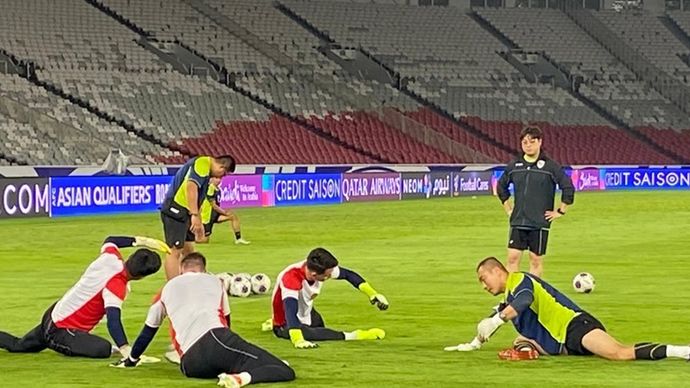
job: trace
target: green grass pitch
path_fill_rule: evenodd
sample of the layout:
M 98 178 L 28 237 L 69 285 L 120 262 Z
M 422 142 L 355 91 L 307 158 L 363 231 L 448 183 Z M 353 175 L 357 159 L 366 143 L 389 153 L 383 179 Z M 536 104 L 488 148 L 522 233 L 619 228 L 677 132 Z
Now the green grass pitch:
M 241 209 L 244 237 L 252 241 L 251 246 L 235 246 L 228 225 L 216 226 L 211 245 L 199 247 L 209 257 L 211 272 L 266 272 L 273 278 L 287 265 L 302 259 L 311 248 L 324 245 L 340 259 L 342 265 L 356 270 L 389 299 L 392 308 L 381 313 L 369 304 L 365 296 L 344 282 L 328 281 L 316 304 L 330 327 L 348 329 L 379 327 L 387 330 L 386 340 L 373 342 L 329 342 L 314 350 L 294 350 L 289 342 L 260 331 L 260 323 L 270 316 L 269 296 L 231 299 L 233 327 L 239 334 L 291 363 L 299 378 L 291 385 L 316 387 L 491 386 L 540 387 L 686 386 L 690 380 L 690 365 L 680 360 L 617 363 L 591 357 L 546 357 L 530 362 L 498 361 L 497 352 L 510 344 L 516 332 L 507 324 L 481 351 L 470 353 L 444 353 L 442 347 L 472 340 L 477 323 L 498 300 L 481 290 L 473 270 L 478 260 L 488 255 L 505 256 L 507 220 L 496 197 L 429 200 L 289 208 Z M 600 319 L 614 336 L 625 343 L 655 341 L 679 344 L 690 343 L 688 224 L 690 217 L 690 192 L 578 193 L 575 206 L 553 226 L 545 268 L 545 279 L 569 295 L 584 308 Z M 0 221 L 0 330 L 22 335 L 38 322 L 43 311 L 69 288 L 97 253 L 104 236 L 128 234 L 163 237 L 157 213 L 140 215 Z M 0 351 L 0 387 L 189 387 L 214 386 L 215 381 L 184 378 L 176 366 L 165 362 L 129 370 L 109 368 L 106 360 L 69 359 L 50 351 L 23 356 Z M 124 324 L 131 342 L 142 326 L 152 294 L 163 284 L 163 273 L 131 284 L 132 291 L 124 306 Z M 593 273 L 598 285 L 592 295 L 573 294 L 570 281 L 579 270 Z M 161 330 L 146 354 L 161 357 L 168 342 L 167 330 Z M 94 332 L 107 336 L 103 323 Z

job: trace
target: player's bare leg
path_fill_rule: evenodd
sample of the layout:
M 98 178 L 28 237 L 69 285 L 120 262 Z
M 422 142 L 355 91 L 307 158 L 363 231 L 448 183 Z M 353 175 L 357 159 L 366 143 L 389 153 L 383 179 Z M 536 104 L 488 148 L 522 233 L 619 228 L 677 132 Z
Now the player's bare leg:
M 541 278 L 541 277 L 543 273 L 543 256 L 538 255 L 530 251 L 529 253 L 530 261 L 530 266 L 529 273 Z
M 240 220 L 238 216 L 232 211 L 227 210 L 225 211 L 230 215 L 226 216 L 223 215 L 219 217 L 218 222 L 219 223 L 230 221 L 231 227 L 236 239 L 235 242 L 237 244 L 241 244 L 245 245 L 251 243 L 248 241 L 243 239 L 241 235 L 241 231 Z
M 180 258 L 182 255 L 182 249 L 172 248 L 171 253 L 167 254 L 164 265 L 166 277 L 166 280 L 169 280 L 180 274 L 179 273 L 179 266 Z
M 166 280 L 170 280 L 180 274 L 180 270 L 179 266 L 180 264 L 181 258 L 187 254 L 195 251 L 194 243 L 186 241 L 182 249 L 172 248 L 171 253 L 166 256 L 165 265 Z
M 512 248 L 508 248 L 507 260 L 506 265 L 506 269 L 510 272 L 518 272 L 519 270 L 521 257 L 522 255 L 522 251 L 517 249 Z
M 690 346 L 683 346 L 667 345 L 656 343 L 639 343 L 633 346 L 629 346 L 621 344 L 617 340 L 601 329 L 595 329 L 585 335 L 582 339 L 582 345 L 588 350 L 594 354 L 607 359 L 616 361 L 639 360 L 658 360 L 670 357 L 686 359 L 690 359 Z
M 635 347 L 631 346 L 624 346 L 606 332 L 600 329 L 595 329 L 585 335 L 582 339 L 582 345 L 588 350 L 594 354 L 606 359 L 621 361 L 635 359 Z

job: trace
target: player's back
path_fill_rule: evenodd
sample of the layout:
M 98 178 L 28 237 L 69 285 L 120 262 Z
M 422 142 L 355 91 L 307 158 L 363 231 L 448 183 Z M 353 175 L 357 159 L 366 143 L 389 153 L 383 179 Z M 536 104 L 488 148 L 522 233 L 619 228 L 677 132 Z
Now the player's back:
M 200 337 L 213 328 L 228 327 L 224 316 L 229 313 L 227 296 L 218 277 L 206 273 L 188 272 L 171 279 L 164 287 L 161 294 L 161 301 L 170 320 L 175 333 L 174 338 L 184 352 Z
M 521 293 L 531 293 L 533 297 L 531 305 L 516 317 L 513 322 L 517 331 L 524 336 L 536 340 L 549 354 L 558 354 L 565 341 L 568 325 L 573 318 L 584 311 L 565 295 L 543 280 L 531 274 L 524 272 L 516 272 L 509 275 L 506 286 L 505 302 L 510 303 Z
M 112 244 L 104 244 L 99 257 L 90 264 L 77 282 L 57 303 L 52 312 L 52 319 L 60 328 L 72 328 L 90 331 L 102 318 L 105 312 L 105 305 L 108 301 L 103 300 L 104 289 L 107 297 L 125 299 L 127 279 L 124 269 L 124 263 L 117 247 Z

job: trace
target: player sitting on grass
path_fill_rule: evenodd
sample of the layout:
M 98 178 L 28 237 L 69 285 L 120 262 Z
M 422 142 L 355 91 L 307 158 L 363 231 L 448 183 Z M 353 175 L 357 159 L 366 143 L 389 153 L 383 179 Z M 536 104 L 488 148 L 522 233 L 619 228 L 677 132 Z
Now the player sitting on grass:
M 262 328 L 266 330 L 271 330 L 271 324 L 274 333 L 278 337 L 291 340 L 295 348 L 314 348 L 318 345 L 310 341 L 339 340 L 367 340 L 382 339 L 386 336 L 383 330 L 375 328 L 367 330 L 357 330 L 350 332 L 337 331 L 325 327 L 323 319 L 313 306 L 313 301 L 320 292 L 323 282 L 330 278 L 346 280 L 356 288 L 367 295 L 372 304 L 376 305 L 381 310 L 386 310 L 389 305 L 387 299 L 376 291 L 356 272 L 338 266 L 338 260 L 324 248 L 316 248 L 310 252 L 306 260 L 289 266 L 278 275 L 277 284 L 274 290 L 272 303 L 273 311 L 272 322 L 267 321 Z
M 294 371 L 282 361 L 266 351 L 245 341 L 241 337 L 230 330 L 230 312 L 227 294 L 217 276 L 206 273 L 206 259 L 202 254 L 194 252 L 187 255 L 181 261 L 181 275 L 168 281 L 149 310 L 145 325 L 132 348 L 131 354 L 112 366 L 123 367 L 136 367 L 140 362 L 139 357 L 151 342 L 167 314 L 174 334 L 173 342 L 181 357 L 181 371 L 185 376 L 195 378 L 219 378 L 218 385 L 226 387 L 239 387 L 252 383 L 290 381 L 295 378 Z
M 477 268 L 477 274 L 480 282 L 486 291 L 495 296 L 504 294 L 504 304 L 498 313 L 491 317 L 483 319 L 478 325 L 478 333 L 474 340 L 470 343 L 444 348 L 448 351 L 469 351 L 479 349 L 484 342 L 488 341 L 495 331 L 508 320 L 512 321 L 520 336 L 516 339 L 515 348 L 500 353 L 501 358 L 508 359 L 537 358 L 538 354 L 557 355 L 596 355 L 609 360 L 657 360 L 669 357 L 688 359 L 690 355 L 690 347 L 667 345 L 646 342 L 630 346 L 623 345 L 608 334 L 602 324 L 549 284 L 535 276 L 524 272 L 509 273 L 503 265 L 494 257 L 489 257 L 480 262 Z
M 96 358 L 107 358 L 111 356 L 113 348 L 109 341 L 89 333 L 106 315 L 108 331 L 122 356 L 128 356 L 130 351 L 126 335 L 121 322 L 121 306 L 128 293 L 128 281 L 141 279 L 158 271 L 161 266 L 161 260 L 158 254 L 148 249 L 139 249 L 132 254 L 127 261 L 123 261 L 119 248 L 132 247 L 145 247 L 169 253 L 170 249 L 161 241 L 144 237 L 108 237 L 102 246 L 99 257 L 91 263 L 79 280 L 65 295 L 48 309 L 43 316 L 42 322 L 21 339 L 4 332 L 0 332 L 0 347 L 10 352 L 23 353 L 39 352 L 47 348 L 68 356 Z
M 205 199 L 201 206 L 200 211 L 202 221 L 204 228 L 204 237 L 195 241 L 198 243 L 208 243 L 213 230 L 214 224 L 219 224 L 229 221 L 235 237 L 235 244 L 241 244 L 246 245 L 251 243 L 241 237 L 240 219 L 235 213 L 228 209 L 224 209 L 220 207 L 220 191 L 219 186 L 222 179 L 215 177 L 211 177 L 208 191 Z

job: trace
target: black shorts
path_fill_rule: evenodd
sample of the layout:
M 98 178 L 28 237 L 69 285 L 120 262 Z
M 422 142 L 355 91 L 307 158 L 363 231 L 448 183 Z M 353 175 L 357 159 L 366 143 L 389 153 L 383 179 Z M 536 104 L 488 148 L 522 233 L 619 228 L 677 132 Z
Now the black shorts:
M 185 242 L 195 242 L 195 237 L 190 229 L 191 225 L 191 218 L 187 217 L 185 220 L 174 218 L 162 212 L 161 213 L 161 220 L 163 225 L 165 240 L 166 244 L 172 248 L 181 249 L 184 245 Z
M 183 374 L 188 377 L 197 378 L 215 378 L 221 373 L 237 374 L 243 372 L 249 372 L 252 376 L 252 383 L 287 381 L 295 379 L 294 371 L 282 361 L 267 351 L 246 341 L 226 328 L 213 328 L 196 341 L 182 356 L 180 367 Z
M 210 220 L 209 222 L 204 224 L 205 237 L 206 236 L 207 237 L 211 235 L 213 231 L 213 228 L 214 224 L 218 223 L 219 217 L 222 215 L 214 210 L 212 210 Z
M 511 227 L 510 231 L 508 248 L 511 248 L 523 251 L 527 249 L 540 257 L 546 253 L 549 231 L 544 229 L 520 229 L 516 227 Z
M 582 340 L 585 335 L 596 329 L 606 330 L 602 323 L 597 320 L 596 318 L 585 312 L 572 319 L 567 328 L 565 346 L 569 355 L 591 355 L 593 354 L 582 345 Z

